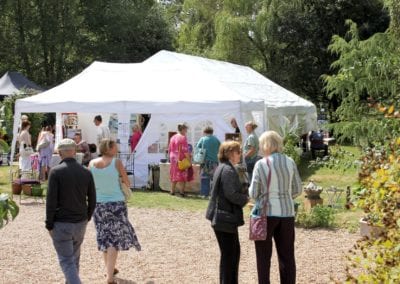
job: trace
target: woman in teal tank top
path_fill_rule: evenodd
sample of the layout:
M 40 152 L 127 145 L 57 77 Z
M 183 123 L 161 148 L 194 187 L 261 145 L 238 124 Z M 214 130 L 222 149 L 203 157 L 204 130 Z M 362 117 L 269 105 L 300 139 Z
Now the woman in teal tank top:
M 119 179 L 120 177 L 125 184 L 130 185 L 128 177 L 121 161 L 115 157 L 118 152 L 118 148 L 115 141 L 108 139 L 102 139 L 99 149 L 102 156 L 93 160 L 89 164 L 89 168 L 94 178 L 97 202 L 93 217 L 97 234 L 96 235 L 99 252 L 102 251 L 106 268 L 107 280 L 108 283 L 114 283 L 114 276 L 118 271 L 115 266 L 119 250 L 128 250 L 131 246 L 140 252 L 141 248 L 134 229 L 128 219 L 127 208 L 125 201 L 124 196 L 120 187 Z

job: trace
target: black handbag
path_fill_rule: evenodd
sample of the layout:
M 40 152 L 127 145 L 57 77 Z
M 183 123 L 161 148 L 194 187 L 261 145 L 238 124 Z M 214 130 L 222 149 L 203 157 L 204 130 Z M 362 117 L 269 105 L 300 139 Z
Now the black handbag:
M 237 224 L 237 217 L 232 213 L 228 211 L 224 210 L 218 209 L 218 204 L 216 209 L 215 209 L 211 225 L 215 225 L 223 223 Z

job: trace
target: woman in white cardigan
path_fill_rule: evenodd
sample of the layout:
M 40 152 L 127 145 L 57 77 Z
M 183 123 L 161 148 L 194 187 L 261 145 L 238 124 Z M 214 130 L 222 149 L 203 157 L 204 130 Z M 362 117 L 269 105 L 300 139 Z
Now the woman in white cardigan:
M 282 153 L 283 147 L 283 139 L 279 134 L 274 131 L 266 131 L 260 136 L 259 140 L 260 148 L 263 152 L 265 157 L 257 162 L 254 168 L 253 175 L 249 191 L 249 195 L 259 204 L 267 205 L 266 216 L 267 214 L 267 238 L 263 241 L 255 241 L 257 264 L 258 279 L 259 283 L 270 283 L 269 279 L 272 250 L 272 238 L 274 238 L 279 261 L 280 283 L 295 283 L 296 275 L 296 270 L 294 249 L 295 231 L 294 223 L 295 221 L 294 198 L 301 194 L 302 189 L 301 182 L 297 167 L 294 160 Z

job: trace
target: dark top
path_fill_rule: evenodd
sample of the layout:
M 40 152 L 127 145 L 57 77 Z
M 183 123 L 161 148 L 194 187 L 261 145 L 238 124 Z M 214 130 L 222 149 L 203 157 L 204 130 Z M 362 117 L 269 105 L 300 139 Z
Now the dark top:
M 86 220 L 90 220 L 95 208 L 96 202 L 96 194 L 94 182 L 91 172 L 80 164 L 73 158 L 66 158 L 61 161 L 60 164 L 52 168 L 50 172 L 48 186 L 46 205 L 46 227 L 48 230 L 52 230 L 55 222 L 60 222 L 77 223 Z
M 324 144 L 323 138 L 324 138 L 322 133 L 318 131 L 319 132 L 312 131 L 311 136 L 310 134 L 310 139 L 311 145 L 309 146 L 313 149 L 324 149 L 327 145 Z
M 244 225 L 243 213 L 242 209 L 248 201 L 247 195 L 241 192 L 242 186 L 237 172 L 230 162 L 225 163 L 220 163 L 214 174 L 214 181 L 212 188 L 211 197 L 206 214 L 206 218 L 211 221 L 213 218 L 217 205 L 217 197 L 218 199 L 218 209 L 231 212 L 235 215 L 237 221 L 236 224 L 227 223 L 214 225 L 214 230 L 232 233 L 236 232 L 238 226 Z

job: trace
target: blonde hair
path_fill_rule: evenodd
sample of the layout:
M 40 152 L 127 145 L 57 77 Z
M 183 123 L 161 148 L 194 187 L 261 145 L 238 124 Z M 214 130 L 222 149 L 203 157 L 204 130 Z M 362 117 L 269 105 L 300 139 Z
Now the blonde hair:
M 259 145 L 262 150 L 264 153 L 268 151 L 271 153 L 276 152 L 282 152 L 283 150 L 283 139 L 277 132 L 273 131 L 266 131 L 260 136 L 259 141 Z
M 258 127 L 258 126 L 255 122 L 251 121 L 249 121 L 245 123 L 245 126 L 250 125 L 253 131 L 254 130 Z
M 240 152 L 241 150 L 241 146 L 239 142 L 235 141 L 224 141 L 220 146 L 218 154 L 218 158 L 220 162 L 226 162 L 229 160 L 231 153 L 236 152 L 234 151 Z
M 140 125 L 141 124 L 135 123 L 132 128 L 134 131 L 135 127 L 139 132 L 142 132 L 142 129 Z
M 116 143 L 117 142 L 111 139 L 105 138 L 106 139 L 102 139 L 99 146 L 99 151 L 101 155 L 107 155 L 107 154 L 110 150 Z

